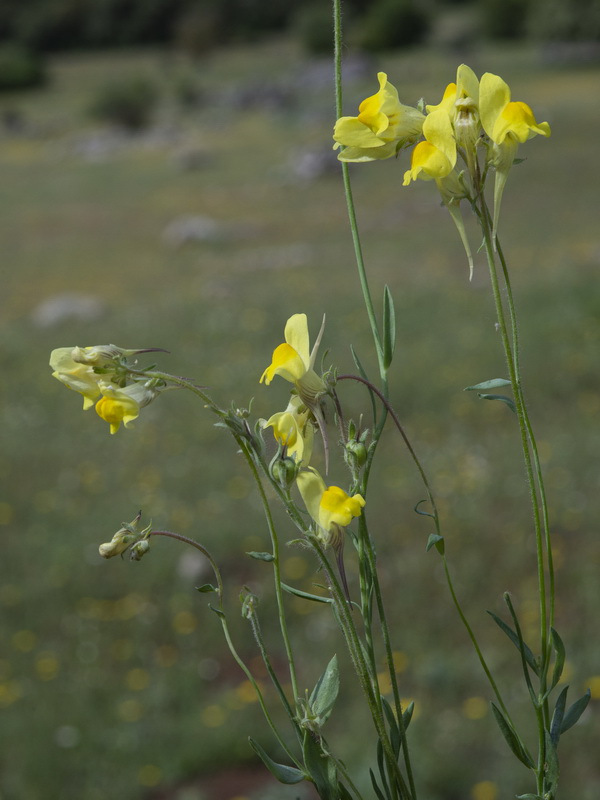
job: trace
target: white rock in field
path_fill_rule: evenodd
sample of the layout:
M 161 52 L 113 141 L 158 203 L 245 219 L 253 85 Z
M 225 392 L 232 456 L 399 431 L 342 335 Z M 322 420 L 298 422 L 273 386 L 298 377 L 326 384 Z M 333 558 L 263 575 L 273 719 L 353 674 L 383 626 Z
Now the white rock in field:
M 49 328 L 67 321 L 75 320 L 82 322 L 91 322 L 99 319 L 106 313 L 106 303 L 96 296 L 75 292 L 66 292 L 49 297 L 35 307 L 31 313 L 30 318 L 33 324 L 39 328 Z

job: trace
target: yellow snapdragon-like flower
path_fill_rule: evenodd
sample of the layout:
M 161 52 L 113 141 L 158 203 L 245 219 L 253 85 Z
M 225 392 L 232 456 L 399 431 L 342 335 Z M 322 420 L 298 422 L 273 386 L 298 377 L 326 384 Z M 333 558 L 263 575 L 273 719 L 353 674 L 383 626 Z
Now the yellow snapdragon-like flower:
M 272 427 L 275 439 L 287 448 L 287 455 L 293 458 L 298 462 L 303 462 L 306 466 L 311 459 L 314 434 L 314 429 L 309 420 L 310 412 L 298 395 L 291 398 L 287 408 L 284 412 L 278 412 L 262 423 L 264 427 Z
M 318 396 L 324 392 L 326 387 L 324 383 L 314 370 L 314 365 L 323 330 L 323 325 L 311 353 L 309 346 L 309 338 L 307 318 L 305 314 L 296 314 L 289 318 L 286 324 L 284 333 L 285 343 L 280 345 L 274 350 L 271 364 L 265 369 L 259 381 L 269 385 L 273 379 L 277 375 L 294 384 L 303 403 L 313 410 Z
M 407 185 L 412 181 L 419 179 L 428 180 L 434 179 L 439 180 L 448 176 L 455 167 L 457 156 L 456 143 L 450 118 L 445 109 L 441 108 L 431 112 L 426 118 L 423 127 L 423 134 L 426 140 L 419 143 L 413 150 L 411 161 L 411 168 L 405 172 L 403 185 Z
M 49 364 L 53 370 L 52 375 L 69 388 L 83 395 L 83 410 L 90 408 L 101 394 L 99 383 L 102 376 L 98 375 L 91 366 L 74 360 L 73 353 L 80 348 L 65 347 L 52 350 Z
M 119 429 L 122 422 L 126 427 L 139 416 L 140 409 L 150 403 L 158 395 L 158 390 L 143 383 L 134 383 L 122 388 L 100 381 L 99 386 L 102 396 L 96 404 L 96 412 L 104 420 L 110 424 L 110 433 L 115 434 Z
M 360 516 L 365 505 L 365 501 L 361 494 L 350 496 L 338 486 L 327 487 L 323 479 L 315 469 L 311 468 L 298 473 L 297 484 L 303 500 L 309 513 L 318 526 L 319 535 L 325 545 L 339 546 L 342 533 L 340 529 L 349 525 L 353 518 Z
M 378 76 L 380 88 L 376 94 L 367 98 L 360 104 L 358 117 L 341 117 L 336 123 L 333 137 L 336 143 L 333 148 L 343 145 L 345 149 L 337 156 L 341 161 L 357 162 L 388 158 L 396 155 L 400 148 L 410 145 L 419 137 L 425 116 L 415 108 L 400 103 L 397 90 L 387 79 L 386 73 L 379 71 Z
M 494 236 L 496 232 L 502 196 L 509 171 L 514 161 L 519 145 L 536 135 L 550 137 L 551 131 L 548 122 L 538 123 L 531 109 L 525 102 L 511 102 L 511 92 L 509 87 L 499 76 L 485 72 L 480 81 L 480 114 L 482 126 L 492 142 L 490 162 L 496 170 L 496 176 L 494 192 Z

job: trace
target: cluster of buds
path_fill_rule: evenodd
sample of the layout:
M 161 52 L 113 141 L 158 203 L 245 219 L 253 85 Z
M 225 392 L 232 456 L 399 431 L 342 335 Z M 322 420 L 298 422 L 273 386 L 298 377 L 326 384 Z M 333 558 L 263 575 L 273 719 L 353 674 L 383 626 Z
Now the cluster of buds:
M 151 523 L 143 529 L 138 529 L 142 514 L 141 510 L 132 521 L 131 523 L 122 523 L 122 527 L 114 534 L 110 542 L 99 545 L 99 554 L 104 558 L 108 559 L 118 555 L 123 555 L 129 548 L 131 560 L 139 561 L 149 549 L 149 542 L 148 538 L 152 527 Z
M 156 398 L 164 384 L 159 380 L 132 375 L 126 361 L 129 358 L 155 349 L 128 350 L 112 345 L 87 347 L 66 347 L 53 350 L 50 359 L 50 365 L 53 370 L 53 376 L 69 388 L 79 392 L 83 397 L 84 411 L 94 406 L 98 415 L 109 424 L 111 434 L 117 433 L 122 422 L 126 427 L 139 416 L 140 410 Z
M 382 71 L 378 76 L 380 87 L 378 92 L 361 103 L 357 117 L 341 117 L 337 122 L 334 131 L 335 148 L 343 148 L 337 158 L 347 162 L 364 162 L 397 156 L 401 150 L 414 144 L 409 169 L 404 172 L 404 186 L 418 179 L 435 181 L 444 203 L 450 212 L 463 240 L 472 272 L 472 260 L 459 208 L 460 199 L 472 200 L 482 194 L 488 168 L 495 170 L 493 229 L 496 234 L 502 196 L 509 171 L 515 160 L 518 146 L 536 135 L 550 136 L 550 128 L 547 122 L 538 123 L 530 107 L 523 102 L 512 102 L 510 87 L 497 75 L 486 73 L 479 80 L 471 68 L 464 64 L 458 67 L 456 81 L 448 85 L 439 104 L 426 106 L 421 102 L 417 109 L 400 103 L 397 91 Z M 460 156 L 465 167 L 456 167 Z

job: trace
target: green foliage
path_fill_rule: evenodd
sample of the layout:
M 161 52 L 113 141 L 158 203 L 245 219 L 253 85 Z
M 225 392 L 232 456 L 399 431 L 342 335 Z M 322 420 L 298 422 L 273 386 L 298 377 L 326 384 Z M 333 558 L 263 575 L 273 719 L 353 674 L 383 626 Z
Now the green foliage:
M 360 24 L 360 30 L 359 41 L 363 48 L 370 51 L 379 51 L 409 46 L 417 44 L 424 39 L 430 28 L 430 15 L 421 6 L 409 0 L 379 0 L 368 9 Z
M 330 7 L 320 2 L 311 4 L 301 7 L 294 19 L 293 28 L 294 33 L 301 43 L 306 52 L 319 55 L 333 53 L 333 47 L 332 16 Z
M 600 3 L 596 0 L 529 0 L 530 8 L 528 22 L 531 35 L 544 41 L 600 41 Z
M 527 32 L 528 15 L 530 6 L 530 0 L 482 0 L 480 9 L 483 33 L 490 38 L 508 40 L 522 38 Z
M 158 92 L 154 82 L 144 76 L 134 76 L 118 82 L 105 83 L 98 91 L 90 106 L 90 114 L 101 121 L 117 125 L 129 130 L 139 130 L 147 126 L 158 101 Z
M 0 91 L 8 91 L 38 87 L 46 81 L 45 65 L 41 57 L 25 46 L 16 43 L 0 45 Z

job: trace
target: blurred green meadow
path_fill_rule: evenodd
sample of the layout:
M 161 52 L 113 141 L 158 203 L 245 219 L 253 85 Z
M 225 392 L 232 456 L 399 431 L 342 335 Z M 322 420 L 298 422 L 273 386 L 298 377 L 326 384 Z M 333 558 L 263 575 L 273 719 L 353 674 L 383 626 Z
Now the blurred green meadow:
M 192 395 L 172 391 L 144 410 L 132 428 L 110 437 L 108 426 L 49 374 L 49 350 L 77 343 L 166 348 L 155 360 L 166 371 L 195 379 L 222 405 L 252 406 L 253 416 L 267 417 L 287 401 L 287 386 L 257 384 L 291 313 L 307 312 L 313 338 L 325 313 L 327 362 L 352 373 L 351 343 L 375 377 L 374 360 L 357 280 L 339 169 L 330 151 L 334 113 L 330 63 L 308 59 L 288 40 L 217 51 L 196 65 L 153 50 L 56 57 L 46 89 L 0 97 L 1 397 L 0 491 L 2 647 L 0 654 L 0 799 L 35 800 L 309 798 L 308 788 L 273 786 L 253 759 L 247 733 L 278 757 L 248 684 L 225 649 L 217 618 L 194 588 L 210 579 L 206 564 L 175 542 L 159 540 L 141 564 L 101 559 L 96 549 L 141 508 L 147 521 L 201 540 L 223 566 L 229 615 L 242 654 L 264 679 L 253 640 L 239 612 L 238 590 L 246 584 L 260 597 L 265 636 L 279 660 L 269 567 L 244 553 L 269 548 L 260 505 L 233 443 Z M 345 84 L 345 114 L 376 89 L 375 73 L 384 69 L 405 103 L 437 102 L 463 60 L 477 72 L 496 71 L 552 128 L 552 138 L 528 143 L 505 191 L 500 233 L 513 277 L 520 317 L 524 380 L 547 477 L 557 564 L 558 628 L 566 644 L 572 701 L 591 685 L 594 703 L 561 743 L 563 797 L 594 800 L 599 796 L 600 654 L 598 623 L 600 543 L 597 520 L 600 389 L 597 370 L 600 329 L 598 190 L 599 68 L 547 65 L 532 46 L 489 46 L 464 53 L 417 49 L 357 64 Z M 400 161 L 358 165 L 351 169 L 365 256 L 376 299 L 388 283 L 397 304 L 397 345 L 391 397 L 432 479 L 440 504 L 450 562 L 463 603 L 518 717 L 527 708 L 517 655 L 484 612 L 504 613 L 502 593 L 510 589 L 533 646 L 537 622 L 534 543 L 515 421 L 503 404 L 480 402 L 463 388 L 505 373 L 483 254 L 478 254 L 473 282 L 457 235 L 431 184 L 401 185 L 407 156 Z M 413 734 L 417 776 L 424 800 L 500 800 L 531 789 L 525 770 L 515 766 L 489 713 L 490 692 L 449 600 L 435 552 L 424 552 L 431 526 L 412 509 L 424 492 L 392 428 L 375 469 L 369 512 L 391 616 L 402 693 L 417 703 Z M 300 659 L 301 686 L 310 690 L 335 651 L 343 663 L 342 693 L 327 738 L 367 786 L 360 767 L 375 756 L 341 639 L 326 607 L 291 598 L 288 605 Z M 153 81 L 161 97 L 150 126 L 136 133 L 119 133 L 91 119 L 87 111 L 100 86 L 138 76 Z M 315 564 L 298 548 L 290 547 L 284 562 L 284 579 L 309 592 L 319 580 Z M 347 415 L 369 414 L 370 403 L 361 389 L 340 387 Z M 217 787 L 217 777 L 243 769 L 247 788 Z M 283 515 L 278 516 L 282 539 L 295 536 Z M 356 592 L 353 555 L 347 547 L 346 565 Z M 343 485 L 343 467 L 335 462 L 330 475 Z

